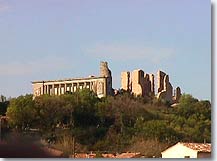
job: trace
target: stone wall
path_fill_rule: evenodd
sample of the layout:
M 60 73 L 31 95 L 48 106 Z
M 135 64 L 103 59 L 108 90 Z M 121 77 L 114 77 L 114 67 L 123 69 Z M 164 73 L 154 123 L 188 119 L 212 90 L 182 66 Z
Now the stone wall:
M 121 88 L 127 91 L 130 91 L 130 72 L 126 71 L 128 72 L 121 72 Z
M 144 94 L 143 87 L 144 89 L 143 85 L 144 87 L 143 81 L 144 83 L 144 72 L 142 70 L 138 69 L 139 70 L 134 70 L 132 73 L 132 93 L 136 95 L 137 96 L 143 96 Z
M 106 85 L 105 83 L 106 87 L 105 86 L 106 90 L 107 95 L 113 95 L 114 91 L 113 93 L 112 82 L 112 75 L 111 71 L 108 66 L 108 63 L 106 62 L 101 61 L 100 64 L 100 77 L 105 77 L 106 79 Z
M 113 95 L 112 82 L 112 78 L 110 69 L 108 67 L 108 63 L 106 62 L 101 62 L 100 65 L 100 77 L 95 77 L 93 76 L 85 78 L 79 78 L 75 79 L 71 78 L 71 79 L 58 80 L 38 81 L 32 82 L 33 88 L 33 97 L 39 96 L 44 94 L 53 95 L 59 95 L 64 94 L 68 92 L 74 92 L 78 90 L 83 90 L 81 89 L 87 88 L 91 90 L 96 93 L 99 97 L 104 97 L 108 95 Z
M 121 75 L 121 88 L 130 92 L 137 96 L 155 96 L 155 79 L 154 74 L 150 74 L 146 73 L 146 75 L 143 70 L 140 69 L 134 70 L 130 76 L 130 72 L 122 72 Z M 157 73 L 157 91 L 156 96 L 158 99 L 162 99 L 171 103 L 178 103 L 179 100 L 181 96 L 181 90 L 178 86 L 176 89 L 174 93 L 173 92 L 173 88 L 169 80 L 169 75 L 168 75 L 164 72 L 159 70 Z
M 157 73 L 157 77 L 158 81 L 157 79 L 158 83 L 158 88 L 157 92 L 161 92 L 164 88 L 164 78 L 166 74 L 163 72 L 159 70 Z
M 173 93 L 173 88 L 170 82 L 169 81 L 169 77 L 168 75 L 164 75 L 163 80 L 163 88 L 162 90 L 158 92 L 157 98 L 159 99 L 163 99 L 171 103 L 172 103 Z M 158 90 L 161 89 L 162 81 L 161 83 L 162 75 L 159 74 L 158 81 L 160 82 L 159 85 Z

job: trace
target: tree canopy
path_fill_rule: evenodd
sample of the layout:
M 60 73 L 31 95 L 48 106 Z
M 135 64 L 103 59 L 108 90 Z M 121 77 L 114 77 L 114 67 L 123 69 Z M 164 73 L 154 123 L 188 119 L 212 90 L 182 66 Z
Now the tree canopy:
M 154 145 L 159 144 L 159 151 L 154 154 L 160 155 L 160 150 L 171 144 L 181 141 L 198 142 L 211 141 L 211 104 L 209 101 L 199 100 L 187 94 L 182 95 L 179 104 L 174 107 L 169 106 L 165 103 L 159 102 L 153 99 L 147 99 L 137 98 L 124 92 L 116 96 L 107 96 L 109 97 L 99 99 L 92 91 L 86 90 L 82 90 L 70 94 L 66 94 L 58 96 L 51 95 L 45 95 L 37 97 L 33 100 L 31 95 L 22 96 L 12 99 L 6 113 L 9 118 L 11 127 L 15 127 L 21 130 L 24 130 L 30 128 L 38 128 L 42 134 L 50 134 L 55 135 L 59 138 L 63 136 L 58 130 L 68 129 L 69 135 L 77 138 L 75 141 L 88 150 L 103 151 L 107 150 L 114 151 L 126 151 L 132 149 L 132 145 L 139 145 L 139 142 L 143 142 L 149 146 L 149 143 Z

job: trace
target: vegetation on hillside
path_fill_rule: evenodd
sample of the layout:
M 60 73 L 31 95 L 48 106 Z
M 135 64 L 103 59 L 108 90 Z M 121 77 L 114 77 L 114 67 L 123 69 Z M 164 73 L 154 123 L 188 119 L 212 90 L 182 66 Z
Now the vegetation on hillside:
M 211 105 L 209 101 L 200 101 L 190 95 L 186 94 L 182 95 L 180 102 L 177 106 L 172 107 L 166 102 L 152 98 L 137 98 L 126 92 L 113 97 L 111 96 L 99 99 L 92 91 L 87 90 L 83 90 L 74 93 L 57 96 L 53 96 L 45 95 L 37 97 L 33 100 L 31 95 L 21 96 L 10 100 L 6 115 L 9 117 L 9 121 L 11 128 L 15 128 L 21 131 L 26 131 L 32 128 L 38 128 L 43 138 L 47 138 L 63 149 L 67 146 L 71 146 L 71 142 L 70 138 L 75 138 L 77 151 L 99 151 L 116 152 L 131 151 L 140 152 L 148 157 L 154 156 L 159 157 L 162 150 L 179 141 L 198 142 L 211 142 Z M 67 137 L 68 141 L 65 140 Z

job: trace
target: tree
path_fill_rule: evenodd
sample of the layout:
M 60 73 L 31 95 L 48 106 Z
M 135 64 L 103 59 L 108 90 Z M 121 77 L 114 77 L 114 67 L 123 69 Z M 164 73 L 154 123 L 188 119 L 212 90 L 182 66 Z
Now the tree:
M 7 110 L 6 114 L 9 118 L 9 123 L 12 127 L 16 127 L 19 129 L 24 129 L 32 126 L 35 118 L 35 117 L 34 105 L 33 96 L 28 94 L 24 96 L 20 96 L 17 98 L 15 98 L 10 101 L 10 104 Z
M 187 118 L 193 114 L 194 112 L 194 106 L 196 102 L 197 104 L 198 100 L 192 97 L 191 95 L 187 94 L 183 94 L 180 99 L 180 100 L 177 110 L 177 114 L 186 118 Z
M 0 115 L 6 115 L 6 112 L 9 105 L 9 101 L 4 101 L 6 102 L 0 102 Z
M 6 102 L 6 97 L 2 95 L 0 97 L 0 102 Z
M 65 103 L 63 99 L 60 98 L 62 97 L 57 96 L 41 95 L 43 96 L 36 97 L 35 100 L 35 109 L 36 113 L 37 125 L 43 132 L 54 132 L 57 125 L 57 124 L 62 122 L 63 121 L 64 111 L 63 107 L 65 107 Z

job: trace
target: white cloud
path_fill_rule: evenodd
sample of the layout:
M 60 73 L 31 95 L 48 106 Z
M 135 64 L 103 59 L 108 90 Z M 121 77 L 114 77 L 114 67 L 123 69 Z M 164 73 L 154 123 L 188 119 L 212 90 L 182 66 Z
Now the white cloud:
M 175 53 L 173 49 L 171 48 L 170 48 L 148 47 L 140 45 L 126 44 L 99 44 L 86 48 L 84 52 L 92 56 L 100 58 L 109 58 L 115 60 L 123 60 L 121 59 L 130 60 L 137 60 L 142 59 L 150 61 L 153 63 L 158 63 L 165 60 L 170 59 Z
M 51 71 L 64 69 L 70 66 L 70 62 L 67 60 L 60 57 L 46 57 L 48 58 L 43 58 L 35 60 L 28 61 L 22 62 L 11 62 L 3 64 L 0 64 L 0 76 L 8 76 L 23 75 L 27 75 L 34 74 L 40 72 L 49 72 Z

